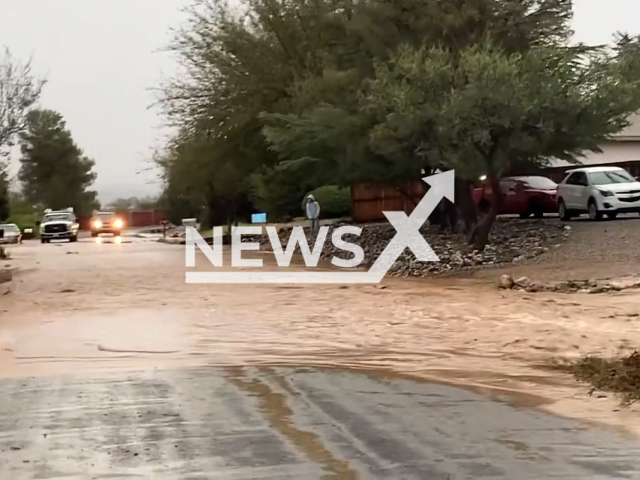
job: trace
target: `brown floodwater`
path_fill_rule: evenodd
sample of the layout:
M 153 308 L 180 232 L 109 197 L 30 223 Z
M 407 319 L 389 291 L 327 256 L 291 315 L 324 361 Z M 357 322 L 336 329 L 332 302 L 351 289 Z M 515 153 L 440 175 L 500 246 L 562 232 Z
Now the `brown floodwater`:
M 556 358 L 573 358 L 587 354 L 609 355 L 627 350 L 640 343 L 640 294 L 627 292 L 608 295 L 550 295 L 500 291 L 484 279 L 451 278 L 424 280 L 388 279 L 379 285 L 185 285 L 184 248 L 141 242 L 83 242 L 74 244 L 44 245 L 29 243 L 14 249 L 12 264 L 20 267 L 12 293 L 0 298 L 0 376 L 9 377 L 67 374 L 86 374 L 123 369 L 178 368 L 196 366 L 288 365 L 365 370 L 387 375 L 405 375 L 435 381 L 450 382 L 573 417 L 616 425 L 640 433 L 640 424 L 633 410 L 618 411 L 614 398 L 588 398 L 586 387 L 576 384 L 570 377 L 539 367 Z M 199 255 L 197 271 L 209 270 L 205 257 Z M 255 253 L 265 259 L 268 270 L 277 268 L 269 255 Z M 298 259 L 295 268 L 303 268 Z

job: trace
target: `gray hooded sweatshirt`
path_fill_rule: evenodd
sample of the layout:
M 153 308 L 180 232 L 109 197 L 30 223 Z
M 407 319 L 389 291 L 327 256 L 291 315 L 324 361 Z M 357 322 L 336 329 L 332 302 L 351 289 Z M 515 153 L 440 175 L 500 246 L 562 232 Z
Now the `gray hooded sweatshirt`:
M 306 210 L 306 214 L 309 220 L 319 218 L 320 210 L 320 206 L 318 202 L 314 198 L 311 194 L 307 197 Z

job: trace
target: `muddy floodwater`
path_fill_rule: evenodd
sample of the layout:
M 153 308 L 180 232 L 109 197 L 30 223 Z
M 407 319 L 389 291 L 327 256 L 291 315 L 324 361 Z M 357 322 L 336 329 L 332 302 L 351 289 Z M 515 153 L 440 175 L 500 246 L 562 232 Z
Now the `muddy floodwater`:
M 570 378 L 538 367 L 555 358 L 594 354 L 613 354 L 640 343 L 637 315 L 640 311 L 640 295 L 634 292 L 611 295 L 556 295 L 501 292 L 485 279 L 385 280 L 382 285 L 185 285 L 184 248 L 141 241 L 117 244 L 87 241 L 76 244 L 41 245 L 29 243 L 13 250 L 13 264 L 21 267 L 13 293 L 0 299 L 2 321 L 0 329 L 0 375 L 7 377 L 150 366 L 268 364 L 305 365 L 376 370 L 462 384 L 499 395 L 506 395 L 562 414 L 636 428 L 635 413 L 616 411 L 613 399 L 588 400 L 583 389 Z M 196 270 L 210 270 L 206 258 L 199 255 Z M 267 269 L 276 269 L 268 254 L 261 254 Z
M 344 375 L 364 373 L 381 381 L 429 381 L 433 385 L 456 385 L 483 397 L 574 419 L 581 425 L 599 425 L 633 438 L 640 434 L 640 416 L 634 408 L 621 410 L 613 396 L 588 397 L 588 389 L 568 376 L 543 367 L 556 358 L 573 358 L 589 353 L 607 355 L 625 351 L 640 343 L 639 319 L 640 295 L 628 291 L 609 295 L 556 295 L 498 291 L 487 279 L 446 278 L 426 280 L 387 279 L 380 285 L 197 285 L 185 283 L 184 248 L 136 239 L 118 242 L 85 240 L 74 244 L 41 245 L 29 242 L 12 250 L 12 265 L 19 267 L 11 293 L 0 297 L 0 377 L 11 383 L 7 395 L 27 377 L 39 389 L 51 388 L 46 379 L 144 376 L 179 371 L 202 373 L 205 368 L 216 368 L 236 388 L 259 396 L 261 387 L 238 369 L 313 369 L 319 376 L 331 371 Z M 196 271 L 211 270 L 206 258 L 200 255 Z M 276 269 L 269 254 L 259 254 L 269 269 Z M 345 466 L 338 463 L 330 467 L 338 470 Z M 294 433 L 281 425 L 285 435 Z M 341 474 L 334 478 L 352 478 Z

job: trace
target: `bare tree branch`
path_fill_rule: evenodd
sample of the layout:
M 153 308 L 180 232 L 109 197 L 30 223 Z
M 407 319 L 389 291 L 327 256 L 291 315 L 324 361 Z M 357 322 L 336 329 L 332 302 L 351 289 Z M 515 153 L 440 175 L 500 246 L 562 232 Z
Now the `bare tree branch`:
M 13 146 L 16 135 L 26 128 L 26 115 L 36 104 L 40 96 L 42 89 L 46 82 L 45 78 L 37 78 L 32 71 L 31 59 L 23 63 L 13 57 L 9 50 L 5 48 L 0 54 L 0 154 Z

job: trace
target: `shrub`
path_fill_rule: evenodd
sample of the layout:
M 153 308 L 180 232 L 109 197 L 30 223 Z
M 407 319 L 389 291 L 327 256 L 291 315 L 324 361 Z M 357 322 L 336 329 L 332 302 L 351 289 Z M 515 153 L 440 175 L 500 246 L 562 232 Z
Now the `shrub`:
M 14 223 L 22 230 L 25 228 L 35 228 L 36 222 L 40 220 L 40 216 L 33 214 L 16 214 L 10 216 L 6 223 Z
M 342 218 L 350 215 L 350 189 L 347 187 L 342 187 L 334 185 L 327 185 L 315 189 L 303 197 L 301 208 L 306 212 L 306 199 L 308 195 L 313 195 L 317 202 L 319 202 L 321 210 L 320 217 L 324 219 L 333 218 Z

